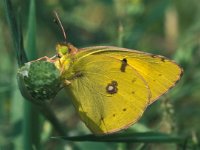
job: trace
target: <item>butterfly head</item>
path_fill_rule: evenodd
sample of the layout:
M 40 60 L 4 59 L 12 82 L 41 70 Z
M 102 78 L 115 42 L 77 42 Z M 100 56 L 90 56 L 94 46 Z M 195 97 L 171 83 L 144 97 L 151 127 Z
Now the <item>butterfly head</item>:
M 69 53 L 69 47 L 67 45 L 61 44 L 57 44 L 56 47 L 56 49 L 58 57 L 62 58 L 60 57 L 65 56 Z
M 60 59 L 62 57 L 65 56 L 72 54 L 72 55 L 76 54 L 78 50 L 76 50 L 78 49 L 71 44 L 69 43 L 67 44 L 57 44 L 56 47 L 57 54 Z

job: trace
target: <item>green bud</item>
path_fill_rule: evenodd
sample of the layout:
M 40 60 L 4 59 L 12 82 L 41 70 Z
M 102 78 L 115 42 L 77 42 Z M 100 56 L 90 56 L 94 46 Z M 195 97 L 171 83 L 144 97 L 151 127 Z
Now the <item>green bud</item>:
M 40 102 L 44 102 L 44 101 L 53 99 L 62 87 L 62 82 L 60 77 L 60 73 L 53 63 L 44 61 L 33 61 L 35 62 L 30 62 L 25 64 L 24 66 L 20 68 L 17 75 L 18 79 L 19 86 L 22 94 L 25 98 L 37 103 Z

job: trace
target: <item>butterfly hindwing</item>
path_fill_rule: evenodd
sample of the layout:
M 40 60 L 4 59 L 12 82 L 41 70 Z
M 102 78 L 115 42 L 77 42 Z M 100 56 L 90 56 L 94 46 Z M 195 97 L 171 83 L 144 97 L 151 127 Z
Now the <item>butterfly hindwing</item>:
M 150 96 L 150 91 L 148 85 L 142 76 L 131 66 L 124 61 L 116 58 L 103 55 L 88 55 L 79 59 L 71 66 L 71 71 L 74 74 L 68 79 L 71 83 L 67 88 L 71 91 L 74 97 L 73 102 L 81 118 L 91 130 L 96 134 L 103 134 L 115 132 L 122 129 L 126 128 L 137 121 L 143 113 L 149 102 Z

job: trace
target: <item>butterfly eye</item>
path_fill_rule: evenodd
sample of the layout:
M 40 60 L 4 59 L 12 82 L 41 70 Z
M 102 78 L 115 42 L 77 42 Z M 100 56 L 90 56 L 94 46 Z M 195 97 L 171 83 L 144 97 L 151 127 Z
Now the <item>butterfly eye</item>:
M 56 46 L 56 50 L 60 57 L 62 57 L 62 56 L 67 54 L 69 51 L 69 50 L 68 46 L 60 44 L 57 44 Z

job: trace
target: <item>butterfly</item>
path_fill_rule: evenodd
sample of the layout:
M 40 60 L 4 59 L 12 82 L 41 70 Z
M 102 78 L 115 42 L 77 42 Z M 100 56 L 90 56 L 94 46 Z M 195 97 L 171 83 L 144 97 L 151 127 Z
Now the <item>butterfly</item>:
M 59 44 L 56 46 L 57 54 L 53 62 L 60 72 L 63 81 L 65 85 L 65 89 L 69 93 L 76 110 L 82 120 L 93 133 L 98 135 L 116 132 L 127 128 L 138 121 L 140 119 L 146 108 L 175 85 L 180 78 L 183 72 L 182 68 L 173 61 L 159 55 L 155 55 L 139 51 L 116 47 L 108 46 L 102 46 L 90 47 L 78 49 L 70 44 Z
M 54 57 L 50 58 L 46 56 L 26 63 L 19 70 L 17 76 L 19 84 L 19 87 L 23 96 L 36 104 L 44 103 L 47 100 L 53 99 L 59 90 L 64 87 L 68 93 L 81 119 L 92 132 L 97 135 L 113 133 L 127 128 L 138 121 L 143 114 L 146 108 L 175 85 L 180 80 L 183 70 L 180 66 L 173 61 L 160 55 L 155 55 L 139 51 L 129 49 L 110 46 L 99 46 L 83 48 L 79 49 L 72 45 L 66 42 L 66 35 L 63 27 L 57 13 L 55 13 L 57 21 L 60 26 L 64 36 L 65 42 L 64 44 L 57 44 L 56 49 L 57 53 Z M 39 61 L 43 59 L 47 61 Z

